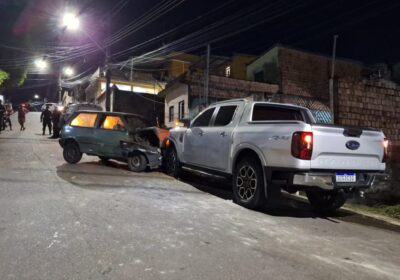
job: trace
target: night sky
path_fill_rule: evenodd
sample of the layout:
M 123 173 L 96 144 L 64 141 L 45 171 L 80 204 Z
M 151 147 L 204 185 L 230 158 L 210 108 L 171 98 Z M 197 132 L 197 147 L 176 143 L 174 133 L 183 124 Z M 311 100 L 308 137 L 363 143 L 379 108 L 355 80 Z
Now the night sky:
M 97 45 L 101 47 L 110 33 L 112 43 L 110 47 L 111 61 L 117 63 L 131 56 L 139 56 L 164 47 L 163 51 L 156 51 L 157 56 L 173 51 L 189 51 L 196 54 L 204 54 L 206 43 L 211 42 L 212 54 L 229 56 L 235 53 L 261 54 L 277 43 L 322 54 L 330 55 L 332 51 L 332 39 L 334 34 L 338 34 L 337 56 L 367 63 L 394 63 L 400 61 L 400 1 L 378 0 L 351 1 L 347 0 L 328 1 L 306 0 L 245 1 L 241 0 L 222 1 L 218 0 L 116 0 L 112 1 L 98 0 L 64 1 L 58 0 L 0 0 L 0 69 L 14 68 L 31 66 L 31 60 L 46 51 L 50 53 L 48 58 L 55 67 L 62 64 L 72 65 L 81 72 L 90 71 L 104 61 L 104 52 Z M 22 89 L 7 91 L 26 99 L 34 91 L 54 91 L 54 85 L 39 86 L 54 80 L 54 75 L 30 75 Z M 80 13 L 83 26 L 81 31 L 73 34 L 62 29 L 59 25 L 61 11 L 73 8 Z M 54 54 L 55 49 L 60 51 L 60 47 L 77 47 L 86 45 L 92 46 L 91 52 L 85 49 L 79 50 L 72 55 L 67 52 Z M 126 34 L 117 31 L 125 31 L 129 23 L 132 29 Z

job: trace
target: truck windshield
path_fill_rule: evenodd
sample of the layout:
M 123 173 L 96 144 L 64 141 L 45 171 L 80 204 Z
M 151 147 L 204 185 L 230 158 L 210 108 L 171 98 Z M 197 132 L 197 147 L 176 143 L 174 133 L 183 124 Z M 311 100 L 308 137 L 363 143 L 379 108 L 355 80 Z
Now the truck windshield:
M 261 104 L 255 104 L 253 109 L 252 120 L 253 121 L 268 121 L 285 120 L 289 120 L 304 121 L 303 115 L 299 109 L 291 108 L 287 108 L 276 106 L 267 105 Z

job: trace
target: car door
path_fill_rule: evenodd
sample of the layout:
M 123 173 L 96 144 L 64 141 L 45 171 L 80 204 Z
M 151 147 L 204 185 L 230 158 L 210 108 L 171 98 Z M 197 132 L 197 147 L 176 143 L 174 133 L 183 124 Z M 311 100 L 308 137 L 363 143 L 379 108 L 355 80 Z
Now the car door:
M 207 128 L 207 132 L 204 135 L 204 139 L 207 144 L 203 148 L 203 152 L 206 156 L 204 160 L 204 165 L 208 168 L 212 169 L 216 169 L 219 171 L 227 171 L 229 162 L 230 152 L 232 141 L 232 135 L 235 125 L 234 119 L 239 109 L 239 105 L 228 105 L 220 106 L 217 110 L 216 115 L 213 121 L 211 126 Z
M 215 111 L 215 106 L 204 111 L 198 116 L 194 120 L 191 126 L 186 131 L 184 137 L 184 159 L 185 163 L 196 165 L 204 165 L 205 157 L 203 150 L 206 145 L 205 141 L 205 135 L 206 131 L 210 124 L 213 115 Z
M 93 153 L 96 148 L 95 129 L 96 122 L 98 117 L 98 113 L 91 113 L 84 112 L 76 114 L 71 120 L 70 124 L 64 129 L 67 135 L 63 135 L 63 137 L 68 137 L 70 134 L 76 140 L 79 145 L 81 152 L 89 154 Z
M 100 119 L 98 128 L 96 130 L 96 138 L 98 143 L 97 148 L 96 154 L 100 156 L 111 158 L 122 158 L 122 154 L 120 146 L 120 140 L 128 136 L 127 125 L 122 115 L 104 114 L 103 115 L 102 119 Z

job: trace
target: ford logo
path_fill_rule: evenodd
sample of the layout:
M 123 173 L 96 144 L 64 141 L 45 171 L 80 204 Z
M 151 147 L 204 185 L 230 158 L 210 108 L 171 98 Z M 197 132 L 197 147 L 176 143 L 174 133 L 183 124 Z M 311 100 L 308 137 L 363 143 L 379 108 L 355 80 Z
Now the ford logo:
M 351 150 L 356 150 L 360 147 L 360 143 L 356 141 L 350 141 L 346 142 L 346 147 Z

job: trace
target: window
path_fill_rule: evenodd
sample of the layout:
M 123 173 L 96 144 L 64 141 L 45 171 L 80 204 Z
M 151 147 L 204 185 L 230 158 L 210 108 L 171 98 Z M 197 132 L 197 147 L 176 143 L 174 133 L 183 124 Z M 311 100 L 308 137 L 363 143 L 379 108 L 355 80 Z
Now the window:
M 125 131 L 126 129 L 121 117 L 117 116 L 106 116 L 101 126 L 102 129 L 118 131 Z
M 264 82 L 264 71 L 260 71 L 254 74 L 254 81 L 260 82 Z
M 267 105 L 259 104 L 255 104 L 253 109 L 253 113 L 252 120 L 254 121 L 258 121 L 281 120 L 298 120 L 302 121 L 303 119 L 301 112 L 297 109 L 279 107 L 275 107 Z
M 80 113 L 72 120 L 70 125 L 72 126 L 79 127 L 94 128 L 97 116 L 97 114 L 89 113 Z
M 179 112 L 178 116 L 180 121 L 181 120 L 185 118 L 185 116 L 184 101 L 180 101 L 178 105 Z
M 238 106 L 224 106 L 219 108 L 219 110 L 215 120 L 214 126 L 225 126 L 229 124 L 232 120 L 237 107 Z
M 225 76 L 227 77 L 231 77 L 231 66 L 227 66 L 225 70 Z
M 169 122 L 173 122 L 174 120 L 174 106 L 170 106 L 169 109 Z
M 208 126 L 210 122 L 212 116 L 215 110 L 215 108 L 210 108 L 202 113 L 199 117 L 197 117 L 192 126 L 193 127 L 201 127 Z
M 143 119 L 136 116 L 127 116 L 126 118 L 128 125 L 128 126 L 130 129 L 143 128 L 151 126 L 150 122 L 148 122 Z

